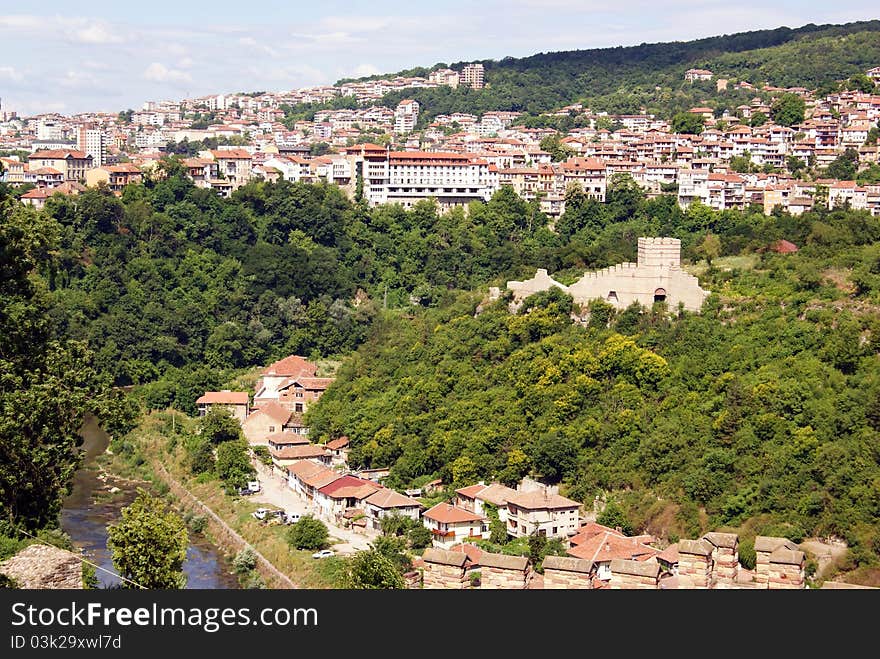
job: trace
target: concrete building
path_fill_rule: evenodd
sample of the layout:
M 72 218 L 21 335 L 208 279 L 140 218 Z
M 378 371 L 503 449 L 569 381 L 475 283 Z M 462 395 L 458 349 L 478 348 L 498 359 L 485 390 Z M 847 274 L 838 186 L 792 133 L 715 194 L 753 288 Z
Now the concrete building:
M 408 133 L 413 131 L 417 123 L 419 112 L 419 103 L 411 99 L 404 99 L 397 106 L 394 113 L 394 131 L 397 133 Z
M 460 74 L 460 82 L 464 85 L 469 86 L 473 89 L 482 89 L 484 86 L 484 66 L 480 63 L 473 63 L 464 67 Z
M 56 170 L 64 175 L 64 180 L 77 182 L 85 178 L 85 172 L 92 168 L 92 156 L 77 150 L 51 150 L 34 152 L 28 158 L 29 166 L 33 169 L 47 167 Z
M 97 128 L 85 126 L 80 126 L 77 132 L 77 149 L 91 156 L 93 167 L 102 167 L 108 163 L 108 152 L 109 140 L 106 134 L 101 130 Z

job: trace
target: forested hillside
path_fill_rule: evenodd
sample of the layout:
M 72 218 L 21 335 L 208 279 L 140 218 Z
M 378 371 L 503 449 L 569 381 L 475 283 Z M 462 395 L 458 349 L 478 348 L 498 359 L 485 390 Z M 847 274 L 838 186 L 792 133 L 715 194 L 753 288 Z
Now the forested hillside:
M 701 284 L 714 292 L 701 315 L 634 308 L 616 313 L 602 302 L 591 305 L 587 326 L 571 322 L 571 299 L 561 294 L 537 294 L 514 316 L 502 300 L 476 313 L 480 295 L 462 294 L 453 305 L 409 315 L 386 314 L 367 341 L 339 372 L 337 382 L 307 415 L 316 436 L 350 436 L 353 465 L 390 466 L 392 482 L 404 486 L 437 477 L 459 485 L 491 478 L 511 483 L 530 471 L 562 485 L 570 496 L 589 503 L 599 493 L 621 501 L 635 529 L 647 525 L 654 533 L 693 538 L 700 530 L 751 523 L 760 531 L 798 538 L 808 534 L 838 534 L 852 543 L 854 559 L 869 566 L 880 556 L 880 374 L 877 364 L 880 345 L 880 227 L 865 213 L 841 211 L 795 217 L 701 210 L 664 212 L 664 199 L 638 204 L 630 218 L 593 234 L 592 242 L 614 255 L 614 237 L 633 246 L 638 235 L 690 235 L 692 254 L 706 249 L 706 230 L 720 238 L 721 251 L 740 255 L 718 258 L 701 275 Z M 782 235 L 803 247 L 797 254 L 776 254 L 763 248 Z M 589 244 L 582 227 L 571 240 Z
M 177 172 L 173 161 L 166 162 L 168 177 L 157 176 L 144 185 L 128 186 L 120 200 L 105 189 L 92 189 L 74 197 L 55 196 L 43 212 L 61 225 L 57 257 L 42 268 L 53 306 L 52 314 L 59 335 L 88 342 L 95 354 L 95 365 L 117 385 L 156 383 L 143 390 L 151 407 L 163 409 L 170 404 L 189 411 L 202 391 L 221 385 L 224 370 L 258 365 L 291 353 L 319 356 L 347 354 L 361 342 L 377 308 L 435 304 L 446 290 L 474 288 L 494 276 L 543 259 L 529 256 L 554 242 L 545 217 L 508 190 L 499 192 L 490 203 L 476 206 L 469 215 L 459 211 L 439 216 L 435 204 L 424 202 L 408 212 L 399 207 L 371 208 L 350 202 L 337 186 L 252 182 L 224 200 L 209 190 L 199 189 Z
M 715 82 L 691 84 L 684 82 L 684 72 L 691 67 L 708 68 L 719 77 L 778 86 L 816 87 L 843 79 L 877 65 L 880 60 L 880 21 L 866 21 L 842 25 L 806 26 L 796 29 L 782 28 L 741 33 L 684 42 L 644 44 L 638 46 L 544 53 L 528 57 L 484 60 L 486 88 L 478 91 L 461 87 L 454 90 L 448 87 L 409 89 L 387 95 L 382 102 L 393 108 L 402 98 L 415 98 L 423 107 L 418 120 L 422 126 L 438 114 L 457 112 L 481 113 L 490 110 L 513 110 L 535 115 L 578 101 L 594 110 L 615 113 L 636 113 L 643 108 L 665 118 L 714 97 L 732 108 L 756 94 L 733 90 L 715 93 Z

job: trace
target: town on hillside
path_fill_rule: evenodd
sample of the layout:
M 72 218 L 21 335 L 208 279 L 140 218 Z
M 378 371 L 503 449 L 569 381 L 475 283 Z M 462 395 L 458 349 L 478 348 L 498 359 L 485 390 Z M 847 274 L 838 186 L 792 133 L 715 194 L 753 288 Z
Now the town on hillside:
M 526 128 L 521 112 L 510 111 L 440 114 L 424 127 L 419 124 L 420 103 L 413 99 L 402 99 L 393 110 L 378 103 L 388 93 L 438 86 L 484 88 L 484 66 L 475 62 L 459 69 L 437 68 L 424 77 L 395 77 L 292 90 L 284 93 L 222 94 L 178 100 L 148 101 L 138 110 L 65 116 L 53 113 L 24 117 L 0 107 L 0 152 L 4 152 L 0 182 L 29 187 L 20 200 L 40 208 L 52 194 L 76 194 L 88 187 L 105 185 L 118 196 L 127 184 L 139 182 L 181 144 L 217 145 L 181 155 L 182 170 L 198 185 L 225 197 L 251 180 L 337 184 L 352 198 L 362 198 L 371 205 L 400 204 L 407 208 L 424 199 L 434 198 L 442 211 L 489 199 L 501 186 L 509 186 L 552 219 L 564 213 L 566 193 L 576 184 L 587 197 L 603 202 L 609 188 L 622 176 L 629 176 L 650 196 L 675 193 L 683 209 L 697 202 L 718 210 L 754 207 L 769 215 L 777 207 L 797 216 L 815 207 L 864 209 L 880 216 L 880 183 L 875 177 L 858 185 L 857 174 L 878 165 L 877 127 L 880 120 L 880 94 L 854 89 L 822 95 L 803 87 L 783 88 L 729 80 L 722 71 L 682 70 L 682 81 L 755 94 L 751 102 L 720 111 L 700 105 L 670 120 L 650 114 L 607 114 L 575 103 L 544 114 L 550 117 L 572 117 L 577 126 L 562 134 L 550 128 Z M 285 121 L 285 110 L 302 103 L 324 104 L 344 99 L 353 107 L 316 110 L 313 120 Z M 880 83 L 880 65 L 863 72 L 865 81 Z M 807 169 L 835 174 L 826 178 L 803 176 Z

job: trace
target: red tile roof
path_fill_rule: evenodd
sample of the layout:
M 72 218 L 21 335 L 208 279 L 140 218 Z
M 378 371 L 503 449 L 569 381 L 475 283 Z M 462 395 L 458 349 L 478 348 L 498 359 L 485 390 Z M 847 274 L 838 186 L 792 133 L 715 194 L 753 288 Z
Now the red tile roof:
M 273 420 L 283 425 L 289 421 L 292 414 L 291 411 L 273 401 L 271 401 L 261 406 L 248 417 L 248 419 L 255 414 L 262 413 L 268 416 Z
M 196 400 L 196 404 L 219 404 L 248 405 L 248 392 L 219 391 L 221 392 L 207 392 Z
M 269 451 L 272 457 L 281 460 L 303 460 L 322 457 L 326 456 L 326 451 L 323 447 L 313 444 L 300 444 L 298 445 L 287 445 L 276 447 L 269 446 Z
M 438 503 L 427 511 L 423 513 L 423 517 L 442 523 L 449 523 L 470 522 L 483 521 L 483 517 L 458 507 L 445 503 Z
M 301 356 L 296 355 L 292 355 L 271 364 L 263 371 L 263 375 L 267 375 L 293 377 L 303 376 L 308 377 L 313 377 L 317 369 L 316 364 L 310 362 Z
M 605 562 L 616 558 L 642 561 L 657 555 L 661 551 L 642 543 L 635 538 L 631 538 L 620 535 L 614 532 L 595 535 L 578 545 L 567 550 L 568 555 L 596 562 Z
M 348 446 L 350 442 L 348 437 L 341 437 L 327 442 L 326 447 L 330 450 L 338 450 L 344 448 Z
M 29 160 L 48 159 L 66 159 L 69 157 L 76 159 L 86 159 L 92 157 L 81 151 L 64 149 L 62 150 L 48 150 L 35 152 L 29 155 Z
M 408 497 L 388 488 L 383 487 L 369 496 L 366 501 L 380 508 L 387 509 L 392 508 L 415 507 L 421 508 L 422 504 L 415 499 Z
M 341 477 L 329 484 L 318 489 L 324 495 L 336 499 L 348 498 L 365 499 L 376 492 L 381 487 L 370 481 L 358 478 L 350 475 L 346 475 Z

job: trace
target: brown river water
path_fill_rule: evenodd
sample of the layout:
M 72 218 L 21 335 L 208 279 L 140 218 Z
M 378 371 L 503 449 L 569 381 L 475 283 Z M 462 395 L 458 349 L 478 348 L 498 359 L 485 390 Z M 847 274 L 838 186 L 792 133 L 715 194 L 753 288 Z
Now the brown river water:
M 88 416 L 85 420 L 81 433 L 84 439 L 84 459 L 81 467 L 74 476 L 72 493 L 64 500 L 62 515 L 62 528 L 71 536 L 74 545 L 83 549 L 88 559 L 111 573 L 98 570 L 97 577 L 102 588 L 121 583 L 113 567 L 110 552 L 107 547 L 107 525 L 120 520 L 120 509 L 130 503 L 136 495 L 137 483 L 109 478 L 105 481 L 99 478 L 100 472 L 95 463 L 96 459 L 108 447 L 109 437 L 100 427 L 94 417 Z M 187 589 L 237 589 L 239 584 L 223 554 L 204 537 L 190 532 L 186 559 L 183 568 L 187 576 Z M 120 488 L 123 492 L 108 496 L 108 490 L 114 486 Z

